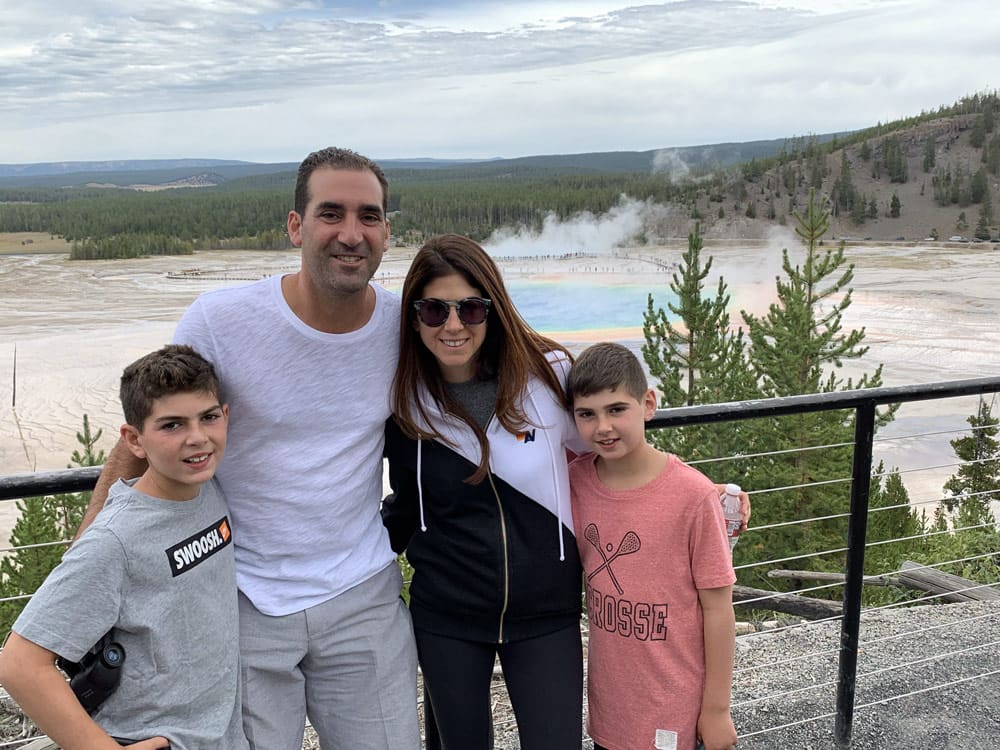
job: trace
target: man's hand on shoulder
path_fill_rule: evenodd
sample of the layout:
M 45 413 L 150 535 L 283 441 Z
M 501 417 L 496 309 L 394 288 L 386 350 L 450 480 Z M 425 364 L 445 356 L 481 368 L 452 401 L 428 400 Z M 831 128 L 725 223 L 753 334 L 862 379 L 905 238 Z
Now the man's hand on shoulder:
M 74 542 L 88 528 L 104 505 L 108 496 L 111 486 L 120 478 L 130 479 L 141 475 L 147 469 L 147 463 L 133 455 L 124 441 L 120 438 L 109 454 L 93 491 L 79 528 L 74 537 Z

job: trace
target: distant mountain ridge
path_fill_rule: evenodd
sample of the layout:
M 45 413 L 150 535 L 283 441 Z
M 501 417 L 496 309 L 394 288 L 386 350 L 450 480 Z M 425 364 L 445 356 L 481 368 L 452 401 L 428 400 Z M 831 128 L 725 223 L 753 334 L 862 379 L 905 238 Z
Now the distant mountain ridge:
M 1000 242 L 1000 213 L 992 208 L 1000 191 L 1000 94 L 994 91 L 968 95 L 951 105 L 852 132 L 649 150 L 537 155 L 490 159 L 376 158 L 386 172 L 397 196 L 406 196 L 408 207 L 393 219 L 399 237 L 433 231 L 489 232 L 501 225 L 529 224 L 545 212 L 592 211 L 634 188 L 641 197 L 655 196 L 667 209 L 646 230 L 652 237 L 684 237 L 697 225 L 705 239 L 764 239 L 779 227 L 791 228 L 813 193 L 830 212 L 830 238 L 913 242 L 927 238 Z M 282 234 L 287 200 L 299 163 L 266 163 L 206 159 L 144 160 L 66 162 L 29 165 L 0 165 L 0 200 L 11 205 L 9 227 L 38 227 L 37 210 L 20 206 L 81 198 L 91 200 L 109 194 L 128 202 L 128 191 L 156 192 L 172 188 L 199 211 L 210 198 L 229 206 L 222 194 L 245 194 L 232 205 L 258 205 L 252 216 L 218 234 L 221 238 L 263 232 L 265 243 Z M 262 230 L 259 217 L 274 210 L 274 218 Z M 540 203 L 524 192 L 537 191 Z
M 385 170 L 429 170 L 465 167 L 492 174 L 525 168 L 543 170 L 579 170 L 595 172 L 624 172 L 685 171 L 728 167 L 753 159 L 765 158 L 779 153 L 788 143 L 788 138 L 735 143 L 710 144 L 639 151 L 622 151 L 537 155 L 509 158 L 497 157 L 486 159 L 440 159 L 419 157 L 391 159 L 376 159 Z M 174 183 L 202 175 L 209 171 L 223 181 L 281 172 L 294 172 L 299 164 L 295 162 L 263 163 L 236 160 L 183 158 L 179 159 L 152 159 L 50 162 L 25 164 L 0 164 L 0 187 L 71 187 L 97 183 L 106 186 L 130 187 L 137 184 L 150 185 Z M 842 134 L 813 136 L 821 143 L 830 140 Z
M 155 159 L 53 162 L 18 164 L 0 164 L 0 177 L 59 175 L 79 173 L 123 172 L 184 168 L 202 169 L 227 165 L 247 165 L 253 162 L 231 160 L 184 158 L 186 159 Z

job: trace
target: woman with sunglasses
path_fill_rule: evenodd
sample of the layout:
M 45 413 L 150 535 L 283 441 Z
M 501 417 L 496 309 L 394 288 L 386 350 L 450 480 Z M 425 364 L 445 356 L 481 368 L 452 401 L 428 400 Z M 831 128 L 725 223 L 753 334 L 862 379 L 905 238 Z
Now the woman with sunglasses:
M 395 550 L 404 550 L 415 571 L 410 590 L 410 606 L 424 682 L 443 746 L 451 750 L 488 750 L 492 736 L 490 688 L 495 657 L 500 659 L 523 750 L 580 750 L 582 739 L 581 569 L 572 530 L 566 452 L 570 444 L 582 452 L 571 415 L 565 408 L 563 386 L 571 359 L 564 347 L 532 330 L 514 308 L 495 263 L 477 243 L 459 235 L 444 235 L 428 241 L 415 256 L 403 288 L 400 356 L 393 392 L 394 423 L 386 430 L 392 494 L 382 512 Z

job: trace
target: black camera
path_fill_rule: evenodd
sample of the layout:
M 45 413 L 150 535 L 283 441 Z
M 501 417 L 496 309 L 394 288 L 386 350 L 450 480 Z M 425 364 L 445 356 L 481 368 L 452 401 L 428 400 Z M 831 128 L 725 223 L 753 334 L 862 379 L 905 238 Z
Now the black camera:
M 71 662 L 59 657 L 55 663 L 70 679 L 70 686 L 83 708 L 90 714 L 94 714 L 119 685 L 121 677 L 121 669 L 125 661 L 125 649 L 114 640 L 114 633 L 113 629 L 107 633 L 77 662 Z

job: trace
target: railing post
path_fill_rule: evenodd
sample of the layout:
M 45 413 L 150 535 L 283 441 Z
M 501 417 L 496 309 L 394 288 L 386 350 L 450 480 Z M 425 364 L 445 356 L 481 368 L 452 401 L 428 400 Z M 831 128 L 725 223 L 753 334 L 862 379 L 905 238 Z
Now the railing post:
M 855 418 L 855 434 L 846 563 L 835 725 L 835 741 L 839 748 L 850 748 L 855 698 L 857 660 L 862 602 L 865 549 L 876 407 L 873 401 L 857 406 Z

